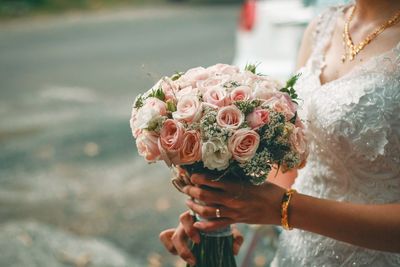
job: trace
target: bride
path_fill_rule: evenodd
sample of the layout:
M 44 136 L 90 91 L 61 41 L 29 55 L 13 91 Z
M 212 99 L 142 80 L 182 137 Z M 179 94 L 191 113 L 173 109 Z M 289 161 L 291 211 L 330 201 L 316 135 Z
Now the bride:
M 189 200 L 187 204 L 189 208 L 203 217 L 214 219 L 207 222 L 193 222 L 188 212 L 182 214 L 179 227 L 161 232 L 160 238 L 169 251 L 179 255 L 192 265 L 196 262 L 186 244 L 187 237 L 198 242 L 199 230 L 208 231 L 234 223 L 283 225 L 287 230 L 281 234 L 278 251 L 271 266 L 400 266 L 400 22 L 400 0 L 357 0 L 350 5 L 333 7 L 311 22 L 305 33 L 299 55 L 298 64 L 301 75 L 296 89 L 303 102 L 300 112 L 307 126 L 306 133 L 310 146 L 310 154 L 306 166 L 300 170 L 278 175 L 272 174 L 268 182 L 260 186 L 240 185 L 212 181 L 200 175 L 192 175 L 192 181 L 196 184 L 218 188 L 219 191 L 202 189 L 198 186 L 186 186 L 183 192 L 208 204 L 204 207 Z M 236 239 L 233 251 L 238 252 L 242 238 L 235 229 L 234 234 Z M 282 199 L 284 195 L 288 210 L 282 212 Z M 288 217 L 282 219 L 281 215 L 286 212 Z M 240 194 L 243 189 L 247 194 Z

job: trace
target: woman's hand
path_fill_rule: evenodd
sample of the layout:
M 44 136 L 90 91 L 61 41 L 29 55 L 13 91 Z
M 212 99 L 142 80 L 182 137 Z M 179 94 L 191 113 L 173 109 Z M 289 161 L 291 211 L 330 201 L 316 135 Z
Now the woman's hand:
M 286 190 L 276 185 L 268 182 L 257 186 L 242 182 L 226 182 L 214 181 L 204 175 L 194 174 L 191 178 L 192 183 L 198 186 L 187 186 L 182 190 L 188 195 L 204 204 L 203 205 L 188 199 L 187 204 L 189 208 L 202 217 L 208 219 L 208 221 L 195 222 L 193 226 L 203 231 L 212 231 L 229 225 L 238 222 L 252 224 L 280 224 L 280 218 L 281 198 Z M 219 211 L 219 218 L 217 218 L 217 208 Z
M 164 231 L 160 233 L 160 239 L 163 244 L 168 251 L 174 255 L 178 255 L 184 260 L 191 265 L 195 265 L 196 260 L 194 256 L 191 252 L 188 246 L 188 241 L 190 238 L 193 242 L 198 243 L 200 242 L 200 234 L 198 229 L 193 226 L 194 223 L 193 216 L 192 217 L 188 211 L 180 215 L 180 223 L 176 229 L 169 229 Z M 243 242 L 243 237 L 236 227 L 232 226 L 232 231 L 234 239 L 233 250 L 234 254 L 237 255 Z

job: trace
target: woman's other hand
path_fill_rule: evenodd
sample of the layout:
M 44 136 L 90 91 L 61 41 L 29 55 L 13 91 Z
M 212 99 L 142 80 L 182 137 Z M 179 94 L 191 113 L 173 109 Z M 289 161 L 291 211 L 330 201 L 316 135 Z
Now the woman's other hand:
M 196 260 L 193 254 L 192 254 L 188 245 L 188 240 L 191 239 L 195 243 L 200 243 L 200 233 L 198 229 L 193 226 L 195 222 L 192 215 L 188 211 L 180 215 L 180 222 L 177 228 L 173 229 L 169 229 L 164 231 L 160 233 L 160 239 L 163 244 L 167 250 L 171 253 L 175 255 L 179 255 L 182 259 L 191 265 L 195 265 Z M 243 237 L 239 231 L 235 226 L 232 226 L 232 231 L 234 239 L 233 250 L 235 255 L 237 255 L 243 242 Z

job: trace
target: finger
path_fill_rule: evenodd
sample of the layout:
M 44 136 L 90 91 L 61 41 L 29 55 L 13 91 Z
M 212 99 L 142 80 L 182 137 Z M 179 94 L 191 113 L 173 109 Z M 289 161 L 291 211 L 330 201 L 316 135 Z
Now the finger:
M 231 219 L 230 219 L 223 218 L 214 220 L 206 221 L 201 221 L 194 223 L 194 227 L 195 227 L 200 230 L 205 232 L 209 232 L 214 231 L 218 229 L 226 227 L 230 225 L 235 222 Z
M 172 237 L 172 241 L 178 255 L 184 260 L 191 265 L 195 265 L 196 260 L 195 259 L 194 255 L 193 255 L 188 247 L 187 242 L 187 237 L 183 229 L 183 227 L 178 227 L 179 230 L 175 231 L 175 233 Z
M 205 219 L 226 218 L 231 218 L 235 217 L 233 211 L 226 207 L 222 206 L 214 207 L 216 206 L 207 206 L 199 204 L 191 200 L 187 200 L 186 203 L 188 207 L 201 217 Z M 218 208 L 219 212 L 216 212 Z M 219 216 L 216 214 L 219 213 Z
M 233 225 L 232 230 L 232 232 L 234 240 L 233 247 L 234 255 L 237 255 L 239 252 L 241 246 L 242 246 L 244 239 L 242 235 L 239 230 L 235 227 Z
M 214 188 L 223 189 L 227 186 L 225 184 L 219 181 L 213 180 L 212 178 L 208 177 L 203 174 L 193 174 L 191 177 L 191 182 L 198 185 L 205 185 Z
M 177 255 L 177 252 L 173 244 L 171 239 L 174 233 L 175 233 L 175 229 L 167 229 L 160 233 L 159 238 L 162 243 L 167 250 L 171 253 L 175 255 Z
M 211 191 L 206 189 L 193 186 L 185 186 L 182 191 L 189 196 L 204 202 L 207 203 L 219 205 L 222 205 L 227 202 L 228 199 L 226 197 L 224 193 Z
M 180 215 L 180 221 L 183 227 L 185 232 L 190 239 L 195 243 L 197 244 L 200 243 L 200 234 L 198 230 L 193 226 L 194 222 L 194 218 L 188 211 Z

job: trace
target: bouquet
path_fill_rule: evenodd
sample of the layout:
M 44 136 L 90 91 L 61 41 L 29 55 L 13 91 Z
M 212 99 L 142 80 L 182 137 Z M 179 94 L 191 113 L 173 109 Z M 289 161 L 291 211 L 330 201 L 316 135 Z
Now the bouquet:
M 163 161 L 175 171 L 176 176 L 172 183 L 179 189 L 190 182 L 189 176 L 193 173 L 204 173 L 216 179 L 240 179 L 257 185 L 263 183 L 272 168 L 279 168 L 284 171 L 301 166 L 305 162 L 307 155 L 307 146 L 303 130 L 304 126 L 297 113 L 297 97 L 294 86 L 299 76 L 294 76 L 283 85 L 273 78 L 256 73 L 256 65 L 248 65 L 242 72 L 238 67 L 222 64 L 218 64 L 207 68 L 199 67 L 175 74 L 170 77 L 164 77 L 145 93 L 135 97 L 130 123 L 139 154 L 149 162 Z M 192 250 L 197 259 L 197 267 L 236 266 L 232 249 L 233 242 L 230 228 L 210 233 L 203 233 L 200 244 L 192 246 Z M 203 219 L 196 216 L 197 221 Z

